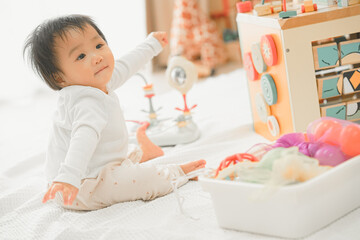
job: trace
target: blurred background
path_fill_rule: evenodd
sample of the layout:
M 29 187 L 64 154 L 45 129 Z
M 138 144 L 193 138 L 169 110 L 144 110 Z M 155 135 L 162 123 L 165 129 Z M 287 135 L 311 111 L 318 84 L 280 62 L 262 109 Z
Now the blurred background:
M 125 1 L 105 0 L 101 2 L 93 0 L 81 0 L 77 1 L 67 0 L 58 1 L 48 0 L 13 0 L 11 1 L 1 1 L 0 10 L 0 28 L 2 32 L 0 39 L 0 46 L 2 46 L 0 62 L 1 79 L 0 96 L 0 104 L 11 100 L 16 101 L 24 98 L 28 98 L 42 90 L 48 91 L 48 87 L 38 78 L 24 60 L 22 52 L 25 40 L 32 30 L 44 20 L 50 18 L 66 14 L 71 14 L 76 13 L 89 15 L 94 19 L 107 38 L 115 56 L 119 56 L 142 41 L 146 35 L 146 26 L 145 1 Z
M 79 0 L 75 1 L 69 0 L 56 1 L 50 0 L 13 0 L 11 1 L 1 1 L 0 14 L 0 25 L 2 33 L 0 40 L 2 48 L 0 62 L 1 79 L 0 96 L 0 106 L 9 101 L 25 101 L 42 91 L 51 91 L 34 73 L 24 60 L 22 51 L 25 40 L 32 30 L 45 19 L 67 14 L 85 14 L 91 16 L 96 22 L 104 33 L 114 54 L 115 58 L 120 56 L 137 45 L 152 31 L 167 31 L 170 37 L 175 2 L 181 3 L 188 1 L 166 0 L 145 0 L 127 1 L 105 0 L 101 2 L 93 0 Z M 236 9 L 235 5 L 238 0 L 195 0 L 190 2 L 196 2 L 199 10 L 215 23 L 219 34 L 223 38 L 228 56 L 228 61 L 240 63 L 240 47 L 237 38 L 237 32 L 235 19 L 236 15 Z M 150 71 L 157 71 L 165 68 L 170 54 L 170 46 L 167 46 L 161 54 L 155 58 L 149 67 Z

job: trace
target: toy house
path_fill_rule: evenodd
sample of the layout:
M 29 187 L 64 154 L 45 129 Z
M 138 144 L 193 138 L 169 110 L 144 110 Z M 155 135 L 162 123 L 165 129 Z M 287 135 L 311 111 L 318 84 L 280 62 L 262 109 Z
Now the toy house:
M 329 116 L 352 121 L 360 121 L 360 23 L 360 4 L 355 4 L 350 6 L 342 7 L 336 6 L 318 7 L 317 11 L 306 12 L 302 13 L 301 6 L 289 5 L 288 9 L 297 11 L 297 15 L 289 18 L 280 18 L 278 13 L 261 16 L 257 16 L 251 12 L 237 13 L 237 22 L 242 55 L 246 72 L 255 131 L 272 141 L 284 133 L 306 131 L 307 124 L 322 116 Z

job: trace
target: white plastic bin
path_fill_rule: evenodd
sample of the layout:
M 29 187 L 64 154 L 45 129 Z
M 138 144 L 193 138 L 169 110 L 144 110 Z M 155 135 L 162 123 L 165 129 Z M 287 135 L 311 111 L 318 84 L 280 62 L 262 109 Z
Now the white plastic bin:
M 304 237 L 322 228 L 360 206 L 360 156 L 357 156 L 312 179 L 302 183 L 281 187 L 275 192 L 268 197 L 262 200 L 254 200 L 253 196 L 264 187 L 263 185 L 250 183 L 221 180 L 217 180 L 204 177 L 199 177 L 199 181 L 204 190 L 211 194 L 219 226 L 224 228 L 275 236 L 289 238 L 299 238 Z

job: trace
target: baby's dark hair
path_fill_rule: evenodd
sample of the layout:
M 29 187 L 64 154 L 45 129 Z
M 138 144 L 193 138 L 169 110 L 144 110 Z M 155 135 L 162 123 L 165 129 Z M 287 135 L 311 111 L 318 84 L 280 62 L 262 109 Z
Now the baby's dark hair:
M 55 90 L 59 90 L 63 87 L 60 87 L 56 79 L 56 74 L 62 71 L 59 69 L 57 59 L 54 49 L 55 41 L 56 37 L 64 38 L 70 29 L 84 30 L 85 26 L 88 25 L 92 26 L 103 39 L 107 43 L 105 36 L 90 17 L 82 15 L 69 15 L 48 20 L 39 25 L 35 29 L 28 37 L 25 43 L 23 51 L 23 55 L 27 55 L 30 63 L 35 72 L 44 80 L 49 87 Z

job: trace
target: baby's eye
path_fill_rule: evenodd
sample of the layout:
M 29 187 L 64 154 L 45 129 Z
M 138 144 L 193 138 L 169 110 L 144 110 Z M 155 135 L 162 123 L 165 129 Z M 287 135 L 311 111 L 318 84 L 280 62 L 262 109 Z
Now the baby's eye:
M 96 49 L 100 49 L 103 45 L 104 44 L 98 44 L 97 46 L 96 44 Z
M 82 54 L 79 55 L 76 60 L 80 60 L 84 58 L 86 55 L 82 53 Z

